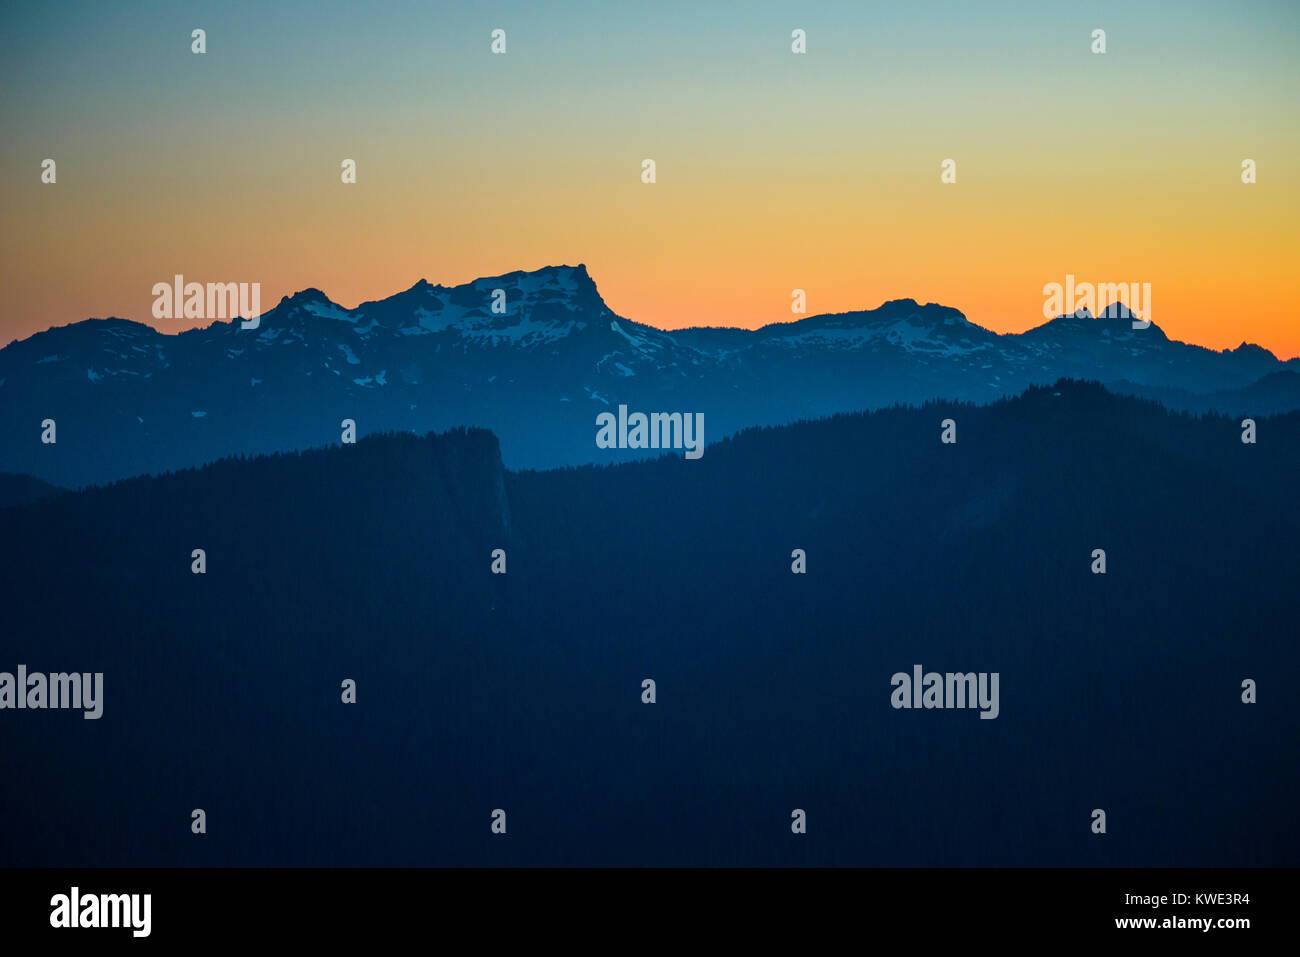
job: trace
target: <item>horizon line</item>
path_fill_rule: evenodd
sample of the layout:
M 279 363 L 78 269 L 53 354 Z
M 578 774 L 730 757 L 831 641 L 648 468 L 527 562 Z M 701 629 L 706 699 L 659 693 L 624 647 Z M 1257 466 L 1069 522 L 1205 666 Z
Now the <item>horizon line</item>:
M 479 276 L 465 282 L 448 285 L 421 277 L 412 284 L 380 298 L 364 299 L 350 307 L 334 299 L 319 285 L 309 285 L 281 297 L 275 305 L 257 314 L 262 318 L 305 293 L 318 292 L 328 303 L 354 313 L 364 305 L 381 303 L 424 285 L 433 289 L 454 290 L 486 281 L 520 275 L 533 275 L 563 269 L 579 272 L 590 282 L 602 304 L 616 317 L 670 335 L 674 332 L 710 330 L 755 333 L 775 327 L 793 326 L 813 319 L 860 315 L 877 312 L 895 303 L 914 303 L 919 309 L 934 308 L 953 311 L 967 324 L 999 338 L 1018 337 L 1064 319 L 1097 321 L 1103 318 L 1125 318 L 1138 315 L 1121 299 L 1116 299 L 1092 314 L 1085 308 L 1048 318 L 1019 332 L 998 332 L 971 319 L 959 308 L 937 302 L 922 302 L 910 296 L 884 299 L 874 307 L 814 313 L 787 320 L 775 320 L 755 326 L 738 326 L 697 324 L 667 328 L 617 313 L 605 301 L 584 262 L 549 264 L 533 269 L 517 268 L 501 273 Z M 241 317 L 236 316 L 226 320 L 214 319 L 205 325 L 196 325 L 170 332 L 149 321 L 114 315 L 84 317 L 57 325 L 51 325 L 24 338 L 11 338 L 0 350 L 50 332 L 94 321 L 122 321 L 144 326 L 163 336 L 177 336 L 239 321 Z M 1267 352 L 1283 363 L 1300 358 L 1300 352 L 1295 356 L 1282 356 L 1266 346 L 1244 339 L 1235 347 L 1215 348 L 1187 340 L 1173 339 L 1153 320 L 1150 325 L 1161 332 L 1168 341 L 1199 348 L 1218 355 L 1235 352 L 1246 346 L 1252 346 Z M 1116 306 L 1123 306 L 1128 316 L 1106 316 Z

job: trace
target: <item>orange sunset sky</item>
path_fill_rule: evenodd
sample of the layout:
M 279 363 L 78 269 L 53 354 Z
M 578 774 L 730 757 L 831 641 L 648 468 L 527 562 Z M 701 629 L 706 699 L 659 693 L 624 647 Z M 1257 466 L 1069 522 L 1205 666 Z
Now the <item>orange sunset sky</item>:
M 1255 341 L 1285 358 L 1300 355 L 1296 259 L 1300 244 L 1300 127 L 1297 123 L 1300 15 L 1295 3 L 1095 3 L 1078 10 L 1047 3 L 917 3 L 882 11 L 859 4 L 614 4 L 394 5 L 384 18 L 346 4 L 162 4 L 116 18 L 111 7 L 19 5 L 1 48 L 7 101 L 0 157 L 5 301 L 0 344 L 85 317 L 116 315 L 179 332 L 186 323 L 151 318 L 153 284 L 172 280 L 261 282 L 263 309 L 309 285 L 348 307 L 402 290 L 421 278 L 448 285 L 522 268 L 583 262 L 614 312 L 665 328 L 789 321 L 791 289 L 806 289 L 809 314 L 865 309 L 902 297 L 951 305 L 995 332 L 1019 332 L 1043 322 L 1044 284 L 1063 280 L 1151 283 L 1153 320 L 1171 337 L 1219 349 Z M 490 31 L 507 30 L 507 54 L 490 53 Z M 190 53 L 193 28 L 207 29 L 207 53 Z M 790 52 L 792 29 L 807 30 L 807 54 Z M 342 159 L 357 161 L 357 184 L 340 183 Z M 1092 29 L 1107 30 L 1107 53 L 1090 52 Z M 41 160 L 57 160 L 57 183 L 41 183 Z M 940 163 L 956 160 L 957 183 L 940 183 Z M 641 183 L 642 159 L 656 160 L 657 183 Z M 1241 162 L 1256 160 L 1258 183 L 1242 184 Z

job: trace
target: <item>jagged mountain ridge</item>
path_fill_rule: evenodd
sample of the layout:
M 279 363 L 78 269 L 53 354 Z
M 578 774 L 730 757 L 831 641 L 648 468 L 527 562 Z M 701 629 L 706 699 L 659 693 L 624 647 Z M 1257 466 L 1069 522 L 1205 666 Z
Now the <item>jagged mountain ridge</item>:
M 869 311 L 819 315 L 751 330 L 703 327 L 666 331 L 619 316 L 606 305 L 584 265 L 517 271 L 448 288 L 422 281 L 390 297 L 345 308 L 314 287 L 284 298 L 251 330 L 232 319 L 173 335 L 124 319 L 92 319 L 40 333 L 0 349 L 0 401 L 5 405 L 0 470 L 32 474 L 61 485 L 76 485 L 201 464 L 220 457 L 316 446 L 339 440 L 342 419 L 352 418 L 360 434 L 393 429 L 424 431 L 462 425 L 489 427 L 499 435 L 508 466 L 518 469 L 611 460 L 621 453 L 595 447 L 595 415 L 623 404 L 646 411 L 691 411 L 705 414 L 707 442 L 742 428 L 936 398 L 986 402 L 1064 377 L 1095 379 L 1122 389 L 1171 397 L 1233 414 L 1251 411 L 1251 386 L 1270 375 L 1268 412 L 1300 407 L 1300 360 L 1282 361 L 1256 345 L 1220 352 L 1169 340 L 1157 326 L 1135 331 L 1122 306 L 1115 317 L 1063 316 L 1021 334 L 995 334 L 948 307 L 895 299 Z M 41 421 L 57 421 L 57 444 L 40 443 Z

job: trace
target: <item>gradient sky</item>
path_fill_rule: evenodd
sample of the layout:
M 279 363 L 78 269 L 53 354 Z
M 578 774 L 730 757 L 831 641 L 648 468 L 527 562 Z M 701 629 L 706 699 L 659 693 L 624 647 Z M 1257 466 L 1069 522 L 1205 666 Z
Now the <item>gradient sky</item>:
M 405 289 L 420 278 L 449 285 L 520 268 L 584 262 L 613 311 L 666 328 L 788 321 L 792 288 L 807 290 L 809 314 L 867 308 L 903 296 L 950 305 L 998 333 L 1041 324 L 1045 282 L 1151 282 L 1153 318 L 1170 336 L 1219 349 L 1252 340 L 1285 357 L 1300 355 L 1297 254 L 1300 250 L 1300 4 L 1293 2 L 1112 2 L 530 3 L 30 3 L 9 1 L 0 15 L 5 108 L 0 127 L 3 290 L 0 343 L 91 316 L 122 315 L 176 333 L 188 323 L 151 319 L 152 285 L 182 272 L 189 281 L 261 281 L 263 306 L 312 285 L 348 307 Z M 492 28 L 507 30 L 508 54 L 489 53 Z M 57 185 L 40 184 L 40 161 L 58 161 Z M 340 184 L 342 159 L 358 161 L 358 184 Z M 958 183 L 940 184 L 940 161 L 957 160 Z M 808 31 L 807 55 L 789 52 L 794 27 Z M 1242 159 L 1258 161 L 1258 184 L 1240 183 Z M 208 53 L 190 53 L 190 31 L 206 29 Z M 1092 29 L 1107 30 L 1108 53 L 1090 53 Z M 656 159 L 658 183 L 641 184 L 640 162 Z

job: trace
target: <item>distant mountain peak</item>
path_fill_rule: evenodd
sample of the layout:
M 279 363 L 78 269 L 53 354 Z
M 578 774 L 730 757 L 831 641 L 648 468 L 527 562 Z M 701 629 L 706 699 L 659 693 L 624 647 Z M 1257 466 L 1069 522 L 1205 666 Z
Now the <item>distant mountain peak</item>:
M 1101 308 L 1099 312 L 1098 318 L 1103 319 L 1131 320 L 1135 318 L 1139 318 L 1136 313 L 1129 309 L 1127 305 L 1121 301 L 1116 301 Z
M 332 302 L 323 291 L 315 287 L 308 287 L 289 296 L 282 297 L 280 304 L 293 304 L 304 305 L 309 303 Z
M 1271 359 L 1276 360 L 1275 354 L 1270 350 L 1257 344 L 1244 341 L 1234 349 L 1223 349 L 1224 353 L 1243 356 L 1251 356 Z
M 576 265 L 549 265 L 533 270 L 517 270 L 498 276 L 479 279 L 463 287 L 455 287 L 455 292 L 471 288 L 477 294 L 494 291 L 499 288 L 505 290 L 508 303 L 524 300 L 534 306 L 549 303 L 577 309 L 589 309 L 599 312 L 608 309 L 585 265 L 580 263 Z
M 1033 338 L 1055 335 L 1064 332 L 1074 337 L 1083 336 L 1089 339 L 1096 337 L 1110 340 L 1135 338 L 1139 337 L 1157 343 L 1170 341 L 1161 328 L 1153 321 L 1146 327 L 1133 328 L 1132 322 L 1142 321 L 1143 317 L 1133 311 L 1121 300 L 1101 307 L 1095 316 L 1085 305 L 1072 313 L 1061 314 L 1023 333 Z
M 495 279 L 506 281 L 512 281 L 531 286 L 536 285 L 554 285 L 564 287 L 570 287 L 576 291 L 595 291 L 596 286 L 584 264 L 571 265 L 549 265 L 533 270 L 517 270 L 494 277 L 477 280 L 476 283 L 488 283 Z
M 1100 308 L 1095 315 L 1088 307 L 1082 306 L 1073 313 L 1068 313 L 1057 316 L 1055 320 L 1077 320 L 1095 322 L 1111 320 L 1123 322 L 1143 318 L 1134 312 L 1121 299 Z
M 941 321 L 946 324 L 967 324 L 974 325 L 963 313 L 952 307 L 933 302 L 922 304 L 912 298 L 906 298 L 885 302 L 876 312 L 889 314 L 900 313 L 906 315 Z
M 319 318 L 343 320 L 349 322 L 356 322 L 355 311 L 345 309 L 333 301 L 319 288 L 311 287 L 282 298 L 275 311 L 287 315 L 306 313 Z

